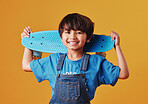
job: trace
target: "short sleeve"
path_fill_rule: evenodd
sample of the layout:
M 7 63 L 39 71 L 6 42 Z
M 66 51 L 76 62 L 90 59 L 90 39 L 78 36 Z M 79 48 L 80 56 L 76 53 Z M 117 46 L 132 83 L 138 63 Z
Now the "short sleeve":
M 102 84 L 109 84 L 113 86 L 115 85 L 119 77 L 119 73 L 120 69 L 118 66 L 115 66 L 111 63 L 105 59 L 102 61 L 102 62 L 99 72 L 99 82 L 100 86 Z
M 48 67 L 48 61 L 49 63 L 48 58 L 50 57 L 46 57 L 44 58 L 31 61 L 30 65 L 31 69 L 35 76 L 38 81 L 38 82 L 42 82 L 43 80 L 47 80 L 48 74 L 49 73 L 48 70 L 49 72 L 47 65 Z

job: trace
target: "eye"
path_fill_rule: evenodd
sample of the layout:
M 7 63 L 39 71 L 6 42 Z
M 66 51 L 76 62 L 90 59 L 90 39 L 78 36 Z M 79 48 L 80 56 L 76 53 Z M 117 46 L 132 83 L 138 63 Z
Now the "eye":
M 82 34 L 82 32 L 76 32 L 76 34 Z
M 70 34 L 70 32 L 69 31 L 65 31 L 65 34 Z

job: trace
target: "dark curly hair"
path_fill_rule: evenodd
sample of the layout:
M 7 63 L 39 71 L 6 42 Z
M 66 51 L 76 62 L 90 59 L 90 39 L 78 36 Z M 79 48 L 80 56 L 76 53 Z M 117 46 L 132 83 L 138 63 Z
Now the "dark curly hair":
M 91 38 L 93 36 L 94 28 L 94 23 L 87 17 L 83 15 L 76 13 L 71 13 L 73 14 L 69 14 L 65 16 L 62 20 L 59 25 L 58 32 L 59 30 L 60 37 L 62 37 L 62 34 L 64 30 L 65 29 L 69 31 L 72 30 L 79 30 L 85 33 L 86 33 L 87 37 L 87 40 Z

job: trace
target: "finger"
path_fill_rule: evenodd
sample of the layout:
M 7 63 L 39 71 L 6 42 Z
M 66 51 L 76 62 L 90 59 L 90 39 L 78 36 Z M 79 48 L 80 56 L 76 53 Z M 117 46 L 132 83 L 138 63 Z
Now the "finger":
M 23 37 L 29 37 L 29 35 L 27 35 L 27 34 L 24 30 L 23 35 Z
M 31 34 L 32 32 L 32 31 L 29 25 L 28 28 L 28 29 Z
M 29 33 L 29 28 L 27 27 L 25 28 L 28 33 Z
M 116 33 L 115 36 L 115 46 L 119 45 L 120 43 L 120 39 L 118 35 Z
M 23 38 L 23 33 L 21 33 L 21 38 Z
M 24 28 L 24 33 L 29 36 L 29 32 L 25 29 Z
M 119 38 L 116 38 L 115 42 L 115 46 L 119 45 Z
M 113 31 L 111 31 L 110 35 L 111 37 L 112 42 L 114 40 L 114 36 Z
M 116 32 L 112 31 L 112 33 L 116 36 L 121 36 Z
M 25 34 L 23 33 L 21 33 L 21 38 L 25 37 Z

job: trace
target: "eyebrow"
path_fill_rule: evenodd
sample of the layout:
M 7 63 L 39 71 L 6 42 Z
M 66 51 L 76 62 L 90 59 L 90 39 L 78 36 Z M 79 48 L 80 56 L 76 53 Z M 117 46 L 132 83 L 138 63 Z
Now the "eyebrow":
M 67 29 L 63 29 L 63 33 L 65 31 L 71 31 Z
M 64 28 L 63 30 L 69 30 L 65 28 Z
M 69 31 L 74 29 L 69 29 L 65 28 L 62 30 L 66 31 L 64 30 Z M 78 29 L 74 30 L 75 31 L 83 31 L 81 30 L 76 30 Z

